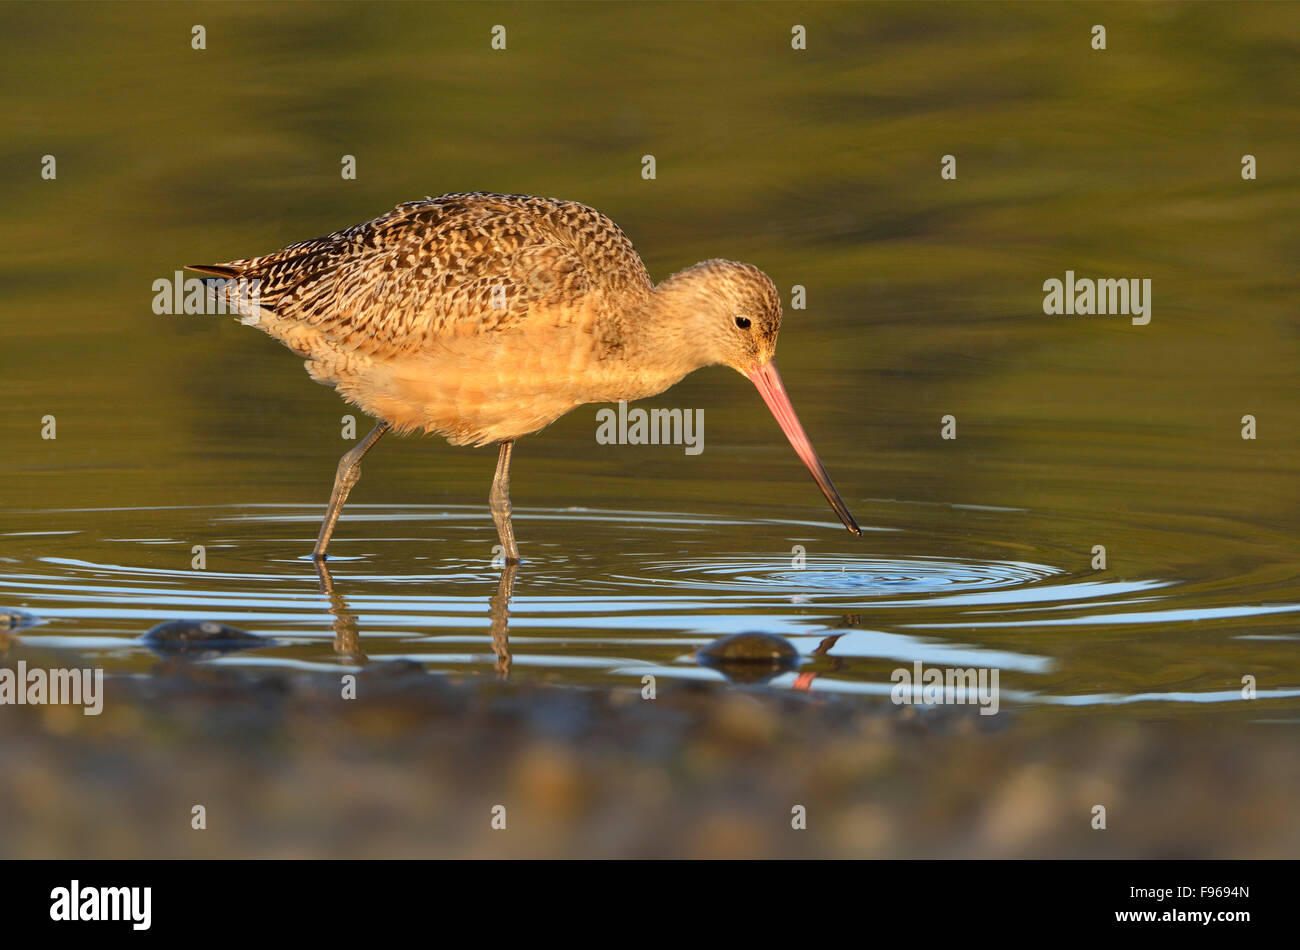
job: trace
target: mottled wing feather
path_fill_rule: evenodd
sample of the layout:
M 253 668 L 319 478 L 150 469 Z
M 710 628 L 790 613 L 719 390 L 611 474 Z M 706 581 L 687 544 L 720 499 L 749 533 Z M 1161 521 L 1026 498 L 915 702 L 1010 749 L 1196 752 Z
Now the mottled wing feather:
M 313 328 L 336 344 L 360 352 L 402 352 L 428 346 L 440 338 L 493 332 L 516 326 L 530 318 L 560 324 L 574 319 L 590 296 L 650 294 L 651 281 L 629 240 L 611 220 L 585 205 L 548 199 L 478 193 L 446 196 L 403 204 L 379 218 L 254 259 L 229 262 L 243 277 L 257 280 L 261 304 L 282 320 Z

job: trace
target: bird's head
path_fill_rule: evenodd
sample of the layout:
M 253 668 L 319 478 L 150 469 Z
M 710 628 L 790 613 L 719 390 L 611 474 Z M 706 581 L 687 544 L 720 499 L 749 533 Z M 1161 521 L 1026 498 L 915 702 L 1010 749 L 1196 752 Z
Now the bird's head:
M 688 314 L 688 343 L 701 365 L 726 365 L 747 376 L 752 367 L 766 363 L 773 358 L 782 315 L 780 296 L 772 279 L 754 265 L 720 259 L 701 262 L 674 275 L 661 285 L 662 296 L 671 297 L 675 308 Z
M 773 360 L 782 316 L 780 297 L 773 280 L 754 265 L 715 258 L 695 265 L 666 280 L 655 292 L 667 309 L 684 315 L 682 348 L 690 352 L 694 365 L 727 365 L 752 381 L 793 447 L 844 525 L 856 535 L 861 530 L 839 495 L 799 421 Z

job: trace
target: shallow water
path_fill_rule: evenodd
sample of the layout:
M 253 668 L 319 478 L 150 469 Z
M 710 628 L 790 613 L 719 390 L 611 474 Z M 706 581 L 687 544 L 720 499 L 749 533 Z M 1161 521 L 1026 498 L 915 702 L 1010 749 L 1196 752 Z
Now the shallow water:
M 724 634 L 762 632 L 787 637 L 801 654 L 798 668 L 768 681 L 774 687 L 887 696 L 892 669 L 928 666 L 997 668 L 1003 703 L 1088 706 L 1139 702 L 1228 703 L 1241 700 L 1238 669 L 1250 669 L 1273 714 L 1299 708 L 1300 683 L 1286 676 L 1296 647 L 1294 577 L 1258 574 L 1180 580 L 1174 571 L 1103 572 L 1047 540 L 1012 543 L 971 539 L 991 524 L 1023 537 L 1044 523 L 1030 512 L 896 504 L 863 507 L 890 512 L 890 525 L 869 525 L 863 542 L 818 521 L 730 518 L 628 510 L 516 510 L 517 531 L 527 540 L 528 562 L 508 575 L 478 555 L 494 536 L 486 511 L 468 506 L 352 506 L 342 524 L 337 553 L 321 578 L 307 558 L 319 509 L 286 505 L 43 511 L 44 533 L 7 533 L 0 569 L 0 603 L 20 603 L 47 622 L 21 633 L 33 645 L 74 650 L 110 671 L 141 672 L 160 663 L 138 635 L 164 620 L 215 620 L 273 639 L 264 647 L 229 653 L 211 662 L 304 669 L 355 668 L 368 660 L 406 659 L 440 672 L 640 686 L 642 676 L 721 678 L 723 674 L 696 663 L 693 652 Z M 1261 539 L 1255 535 L 1222 544 L 1240 559 L 1257 554 Z M 189 538 L 206 538 L 206 569 L 192 570 Z M 1174 548 L 1193 539 L 1156 532 L 1147 537 Z M 507 579 L 508 615 L 493 618 Z M 103 535 L 72 527 L 91 520 Z M 574 549 L 576 533 L 592 550 Z
M 1150 713 L 1300 722 L 1300 576 L 1296 556 L 1300 413 L 1295 220 L 1300 219 L 1299 7 L 1285 6 L 708 5 L 527 6 L 511 10 L 512 51 L 490 62 L 483 17 L 473 7 L 214 7 L 210 48 L 197 59 L 175 27 L 185 7 L 5 6 L 6 61 L 26 82 L 0 93 L 11 123 L 0 225 L 0 605 L 40 616 L 20 640 L 86 655 L 112 671 L 143 673 L 163 663 L 138 637 L 167 619 L 214 619 L 276 640 L 204 663 L 335 669 L 400 656 L 440 673 L 636 686 L 643 675 L 721 679 L 691 654 L 721 635 L 754 630 L 790 638 L 803 659 L 769 686 L 885 696 L 892 670 L 924 664 L 999 668 L 1004 705 L 1149 708 Z M 152 282 L 188 262 L 254 254 L 366 219 L 414 196 L 480 188 L 582 199 L 612 215 L 633 238 L 656 279 L 710 255 L 750 260 L 769 271 L 789 304 L 793 284 L 808 288 L 808 310 L 787 309 L 778 355 L 789 393 L 865 536 L 839 528 L 749 385 L 725 369 L 701 371 L 647 405 L 705 411 L 705 448 L 598 445 L 590 406 L 518 446 L 512 487 L 523 558 L 505 610 L 486 500 L 492 454 L 388 438 L 371 454 L 336 535 L 326 591 L 306 555 L 314 537 L 351 409 L 306 378 L 296 357 L 234 320 L 154 315 Z M 1153 322 L 1044 316 L 1041 284 L 1065 271 L 1153 279 Z M 1115 39 L 1100 69 L 1085 38 L 1100 9 Z M 786 51 L 789 22 L 805 22 L 817 43 L 801 61 Z M 58 181 L 41 181 L 34 155 L 59 154 Z M 213 89 L 240 121 L 213 130 Z M 1262 155 L 1259 181 L 1240 180 L 1241 153 Z M 938 157 L 958 153 L 959 179 L 939 181 Z M 339 155 L 360 154 L 358 180 L 340 180 Z M 659 178 L 641 180 L 640 155 L 659 155 Z M 594 86 L 587 63 L 622 64 Z M 957 440 L 939 438 L 945 414 L 957 417 Z M 1239 435 L 1245 413 L 1259 420 L 1256 440 Z M 1242 677 L 1255 677 L 1257 699 L 1242 699 Z M 44 417 L 57 419 L 57 439 L 41 438 Z

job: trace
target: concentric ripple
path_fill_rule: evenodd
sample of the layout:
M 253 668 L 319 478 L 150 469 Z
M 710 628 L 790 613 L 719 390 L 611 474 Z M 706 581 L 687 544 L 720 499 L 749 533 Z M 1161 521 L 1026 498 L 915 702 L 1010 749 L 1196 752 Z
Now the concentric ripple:
M 1028 585 L 1063 573 L 1049 566 L 1017 561 L 978 561 L 953 558 L 844 558 L 826 562 L 810 562 L 799 568 L 790 567 L 790 560 L 761 562 L 751 558 L 722 556 L 711 558 L 683 558 L 651 562 L 645 566 L 650 577 L 622 577 L 626 580 L 663 585 L 666 581 L 681 589 L 772 593 L 795 596 L 825 593 L 870 597 L 965 592 Z

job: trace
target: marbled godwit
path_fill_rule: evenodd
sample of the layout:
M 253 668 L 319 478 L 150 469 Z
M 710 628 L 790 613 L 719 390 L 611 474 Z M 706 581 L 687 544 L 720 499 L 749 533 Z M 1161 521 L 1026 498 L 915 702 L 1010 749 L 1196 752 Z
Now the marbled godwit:
M 232 281 L 222 292 L 263 330 L 306 359 L 307 373 L 380 421 L 360 443 L 342 457 L 312 557 L 322 561 L 343 505 L 360 476 L 360 461 L 387 430 L 436 432 L 454 445 L 501 445 L 489 502 L 506 559 L 519 561 L 510 515 L 509 478 L 512 445 L 582 404 L 640 399 L 658 394 L 701 366 L 728 365 L 752 381 L 839 518 L 852 533 L 861 534 L 795 414 L 772 358 L 781 319 L 780 299 L 771 278 L 752 265 L 717 259 L 701 262 L 654 285 L 631 242 L 610 218 L 579 203 L 527 196 L 477 193 L 448 195 L 403 204 L 373 220 L 259 257 L 190 268 Z M 257 312 L 234 297 L 235 281 L 257 282 Z

